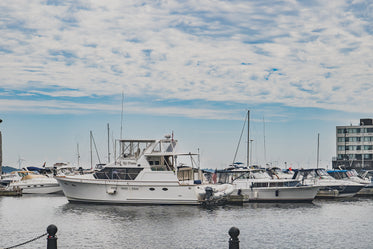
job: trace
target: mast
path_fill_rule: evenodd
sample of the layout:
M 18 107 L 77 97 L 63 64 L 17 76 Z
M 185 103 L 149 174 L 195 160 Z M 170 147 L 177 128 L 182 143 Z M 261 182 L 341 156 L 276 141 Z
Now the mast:
M 121 122 L 120 135 L 120 139 L 122 139 L 122 131 L 123 117 L 124 102 L 124 94 L 122 91 L 122 103 L 121 118 Z
M 77 143 L 77 162 L 78 168 L 80 165 L 80 158 L 79 147 L 79 143 Z
M 317 168 L 319 168 L 319 138 L 320 134 L 318 133 L 317 148 Z
M 263 118 L 263 132 L 264 136 L 263 134 L 264 144 L 263 142 L 264 146 L 264 163 L 266 164 L 266 168 L 267 168 L 267 164 L 266 161 L 267 163 L 266 154 L 266 141 L 265 137 L 266 139 L 265 134 L 265 124 L 264 115 Z
M 91 169 L 93 169 L 93 162 L 92 147 L 92 131 L 90 131 L 90 157 Z
M 110 163 L 110 132 L 109 123 L 107 123 L 107 129 L 108 135 L 107 133 L 108 139 L 108 144 L 107 142 L 108 148 L 108 163 Z
M 250 110 L 248 110 L 247 116 L 248 120 L 247 131 L 247 167 L 251 166 L 249 165 L 250 163 L 250 147 L 249 142 L 250 144 L 250 138 L 249 134 L 250 128 L 249 130 L 250 126 Z

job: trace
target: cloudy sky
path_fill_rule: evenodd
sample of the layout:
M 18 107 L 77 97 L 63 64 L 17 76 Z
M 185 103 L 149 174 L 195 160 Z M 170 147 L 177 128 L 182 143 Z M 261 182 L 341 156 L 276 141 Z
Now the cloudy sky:
M 0 5 L 0 117 L 3 121 L 0 126 L 3 136 L 3 165 L 41 165 L 45 160 L 49 166 L 60 161 L 77 163 L 78 143 L 82 164 L 89 166 L 89 131 L 93 132 L 101 160 L 107 161 L 107 124 L 110 124 L 110 139 L 119 138 L 122 123 L 123 138 L 159 138 L 174 131 L 184 150 L 201 152 L 201 165 L 211 168 L 220 168 L 232 162 L 245 118 L 246 112 L 250 108 L 250 136 L 252 140 L 252 162 L 261 164 L 270 163 L 281 166 L 286 162 L 294 166 L 311 167 L 316 164 L 317 134 L 320 134 L 320 165 L 330 167 L 332 158 L 335 154 L 335 125 L 358 124 L 360 118 L 372 117 L 373 75 L 373 3 L 369 0 L 331 0 L 327 1 L 289 0 L 226 1 L 214 0 L 193 1 L 155 0 L 144 1 L 44 0 L 1 0 Z M 236 160 L 246 160 L 243 147 Z M 121 124 L 122 94 L 124 94 L 123 119 Z M 248 140 L 244 134 L 242 148 Z

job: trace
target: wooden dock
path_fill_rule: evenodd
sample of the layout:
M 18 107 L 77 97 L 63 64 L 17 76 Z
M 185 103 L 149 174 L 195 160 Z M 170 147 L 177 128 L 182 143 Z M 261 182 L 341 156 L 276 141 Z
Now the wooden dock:
M 22 190 L 19 188 L 15 188 L 11 189 L 3 188 L 0 187 L 0 196 L 22 196 Z

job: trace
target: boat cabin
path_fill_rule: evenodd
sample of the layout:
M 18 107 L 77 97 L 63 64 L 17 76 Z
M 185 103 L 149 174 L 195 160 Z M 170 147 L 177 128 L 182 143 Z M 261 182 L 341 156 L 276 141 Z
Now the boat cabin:
M 302 180 L 307 179 L 335 179 L 330 175 L 329 175 L 325 169 L 321 168 L 316 168 L 318 169 L 304 169 L 294 170 L 293 180 L 294 179 Z

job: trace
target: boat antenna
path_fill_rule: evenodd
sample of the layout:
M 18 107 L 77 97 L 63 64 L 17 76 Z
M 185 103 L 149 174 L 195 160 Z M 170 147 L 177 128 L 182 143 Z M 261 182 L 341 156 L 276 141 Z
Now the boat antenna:
M 232 164 L 234 167 L 235 162 L 239 147 L 242 137 L 246 123 L 247 118 L 248 120 L 248 114 L 250 113 L 248 113 L 245 118 L 244 124 L 241 132 L 239 140 L 237 146 L 233 160 Z
M 120 135 L 120 139 L 122 139 L 123 122 L 123 116 L 124 102 L 124 92 L 122 92 L 122 101 L 121 116 L 121 122 Z

